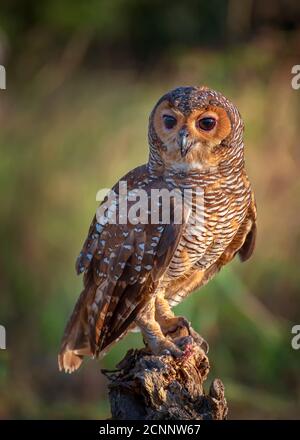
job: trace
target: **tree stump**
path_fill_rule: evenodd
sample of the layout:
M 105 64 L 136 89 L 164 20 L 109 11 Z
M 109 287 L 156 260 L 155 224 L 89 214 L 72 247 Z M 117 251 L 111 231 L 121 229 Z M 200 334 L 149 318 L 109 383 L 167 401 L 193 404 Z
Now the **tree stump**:
M 154 356 L 147 348 L 128 351 L 125 357 L 118 365 L 115 371 L 101 370 L 109 379 L 109 396 L 111 408 L 112 419 L 117 420 L 221 420 L 226 419 L 228 408 L 224 393 L 224 387 L 220 379 L 216 379 L 212 382 L 208 394 L 204 392 L 204 384 L 209 372 L 209 360 L 202 348 L 190 336 L 186 345 L 187 337 L 178 337 L 174 340 L 180 347 L 185 341 L 183 357 L 175 358 L 169 355 Z

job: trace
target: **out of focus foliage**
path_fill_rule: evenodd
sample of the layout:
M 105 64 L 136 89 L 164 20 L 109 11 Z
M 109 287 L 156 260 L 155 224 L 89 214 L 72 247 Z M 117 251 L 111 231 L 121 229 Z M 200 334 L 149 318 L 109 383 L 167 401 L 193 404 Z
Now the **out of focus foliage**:
M 209 342 L 211 347 L 212 376 L 219 375 L 224 381 L 233 417 L 297 418 L 300 413 L 300 353 L 291 349 L 291 326 L 300 323 L 300 236 L 299 232 L 300 190 L 299 184 L 300 92 L 291 88 L 291 65 L 300 64 L 299 1 L 175 1 L 171 2 L 136 0 L 92 1 L 46 0 L 42 2 L 2 0 L 0 16 L 0 59 L 7 67 L 7 91 L 0 91 L 0 201 L 1 226 L 0 231 L 0 324 L 7 326 L 8 349 L 0 352 L 0 418 L 87 418 L 108 416 L 107 391 L 100 367 L 113 368 L 129 348 L 142 343 L 139 335 L 130 335 L 115 347 L 101 363 L 88 362 L 72 377 L 57 372 L 56 356 L 66 320 L 81 289 L 81 279 L 75 276 L 74 263 L 97 205 L 95 197 L 98 188 L 109 187 L 129 169 L 147 161 L 147 118 L 156 100 L 170 88 L 185 84 L 206 84 L 221 91 L 237 104 L 245 121 L 246 159 L 247 168 L 257 196 L 259 233 L 256 251 L 252 259 L 243 265 L 237 261 L 226 268 L 200 292 L 194 294 L 177 308 L 177 312 L 186 315 Z
M 103 57 L 117 60 L 120 56 L 122 61 L 134 61 L 158 60 L 160 56 L 182 49 L 207 45 L 222 46 L 229 43 L 234 44 L 252 38 L 254 34 L 266 29 L 280 29 L 288 34 L 298 28 L 300 16 L 300 3 L 293 0 L 222 0 L 191 0 L 187 1 L 177 0 L 170 2 L 157 0 L 46 0 L 39 2 L 32 0 L 2 0 L 1 5 L 0 26 L 7 35 L 12 51 L 23 52 L 28 44 L 37 51 L 52 50 L 75 35 L 88 38 L 91 43 L 90 58 L 95 62 L 101 62 Z

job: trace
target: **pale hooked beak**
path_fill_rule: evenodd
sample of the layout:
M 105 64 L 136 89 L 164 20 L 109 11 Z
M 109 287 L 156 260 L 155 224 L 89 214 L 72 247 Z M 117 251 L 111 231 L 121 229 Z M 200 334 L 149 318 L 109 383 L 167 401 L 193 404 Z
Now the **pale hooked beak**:
M 193 144 L 189 138 L 189 132 L 187 128 L 185 126 L 181 128 L 178 134 L 178 142 L 180 149 L 182 158 L 183 157 L 185 157 L 191 148 Z

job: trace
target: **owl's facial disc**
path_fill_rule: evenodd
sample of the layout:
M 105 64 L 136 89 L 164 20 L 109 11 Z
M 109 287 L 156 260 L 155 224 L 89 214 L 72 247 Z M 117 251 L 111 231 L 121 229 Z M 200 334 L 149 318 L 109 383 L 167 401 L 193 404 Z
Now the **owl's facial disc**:
M 231 128 L 231 123 L 226 111 L 222 107 L 210 106 L 193 110 L 187 115 L 181 112 L 167 100 L 160 103 L 155 112 L 153 121 L 155 130 L 162 144 L 162 158 L 168 165 L 173 161 L 176 163 L 190 163 L 203 165 L 203 158 L 212 153 L 214 147 L 218 145 L 230 134 Z

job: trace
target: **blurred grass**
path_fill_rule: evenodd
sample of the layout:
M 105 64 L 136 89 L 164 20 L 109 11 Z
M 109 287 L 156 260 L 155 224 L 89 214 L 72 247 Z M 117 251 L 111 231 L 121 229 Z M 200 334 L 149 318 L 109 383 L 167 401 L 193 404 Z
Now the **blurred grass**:
M 7 327 L 8 351 L 0 351 L 0 418 L 103 418 L 109 415 L 105 379 L 100 373 L 100 367 L 113 368 L 130 347 L 142 345 L 140 335 L 132 334 L 114 347 L 101 363 L 87 362 L 75 376 L 65 376 L 57 372 L 56 356 L 65 322 L 81 289 L 81 279 L 74 275 L 74 261 L 80 249 L 96 207 L 95 195 L 99 188 L 109 187 L 130 169 L 147 161 L 147 122 L 150 111 L 158 98 L 171 87 L 187 84 L 206 84 L 221 91 L 237 104 L 245 121 L 246 157 L 247 168 L 257 196 L 259 236 L 255 256 L 245 265 L 235 262 L 225 269 L 199 293 L 195 293 L 177 308 L 177 313 L 187 316 L 210 343 L 211 377 L 220 376 L 225 383 L 233 417 L 299 418 L 300 404 L 300 354 L 292 350 L 290 342 L 292 325 L 300 322 L 299 271 L 300 254 L 299 213 L 300 208 L 299 161 L 299 94 L 290 87 L 291 58 L 278 58 L 276 48 L 256 45 L 239 46 L 232 52 L 196 49 L 171 54 L 173 69 L 167 72 L 157 69 L 141 75 L 129 70 L 84 72 L 80 70 L 53 84 L 54 65 L 40 71 L 30 82 L 11 84 L 0 100 L 1 130 L 0 134 L 1 258 L 0 270 L 1 290 L 0 323 Z

